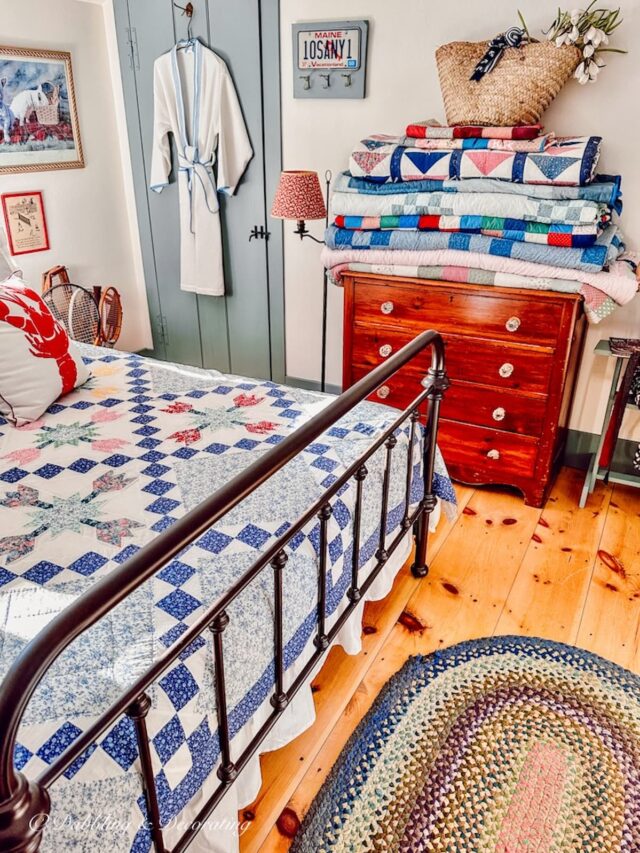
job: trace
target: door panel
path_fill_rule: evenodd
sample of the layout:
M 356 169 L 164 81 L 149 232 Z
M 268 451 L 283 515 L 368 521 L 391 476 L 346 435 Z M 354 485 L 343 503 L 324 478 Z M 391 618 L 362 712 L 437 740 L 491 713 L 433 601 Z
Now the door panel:
M 266 240 L 248 238 L 253 225 L 265 224 L 264 156 L 262 136 L 262 117 L 261 76 L 259 72 L 260 26 L 259 0 L 236 0 L 232 3 L 208 1 L 211 32 L 211 46 L 227 63 L 235 84 L 254 153 L 234 197 L 220 196 L 225 254 L 225 270 L 231 370 L 236 373 L 264 378 L 271 377 L 269 333 L 269 296 L 266 278 L 267 263 Z M 211 338 L 203 329 L 203 345 Z

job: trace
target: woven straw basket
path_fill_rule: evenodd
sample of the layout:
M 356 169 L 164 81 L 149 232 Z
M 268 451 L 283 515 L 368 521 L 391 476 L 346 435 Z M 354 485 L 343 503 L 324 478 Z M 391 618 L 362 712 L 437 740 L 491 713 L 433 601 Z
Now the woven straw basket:
M 582 57 L 579 49 L 568 45 L 558 48 L 553 42 L 532 42 L 520 48 L 507 48 L 495 68 L 478 82 L 469 79 L 476 65 L 486 52 L 489 43 L 454 42 L 439 47 L 436 52 L 436 59 L 448 125 L 472 124 L 476 125 L 511 126 L 536 123 L 574 71 Z
M 36 107 L 35 111 L 38 119 L 38 123 L 42 125 L 57 125 L 59 122 L 59 106 L 56 104 L 50 104 L 43 107 Z

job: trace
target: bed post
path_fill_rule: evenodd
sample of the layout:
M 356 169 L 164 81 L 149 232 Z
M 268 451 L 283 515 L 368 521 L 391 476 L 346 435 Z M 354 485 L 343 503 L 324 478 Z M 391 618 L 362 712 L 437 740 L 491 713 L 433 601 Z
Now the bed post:
M 5 853 L 36 853 L 40 847 L 42 836 L 50 814 L 50 798 L 47 789 L 37 782 L 28 780 L 25 775 L 15 769 L 14 756 L 18 729 L 25 708 L 32 691 L 29 687 L 32 674 L 31 669 L 22 659 L 28 654 L 28 645 L 6 676 L 0 691 L 0 852 Z
M 5 853 L 36 853 L 40 846 L 43 832 L 50 812 L 50 799 L 47 791 L 36 782 L 29 782 L 23 774 L 13 772 L 13 784 L 8 791 L 3 778 L 0 784 L 0 849 Z
M 416 527 L 416 545 L 414 562 L 411 567 L 412 575 L 417 578 L 423 578 L 428 574 L 427 555 L 430 516 L 436 505 L 436 497 L 433 491 L 433 483 L 440 405 L 449 383 L 445 368 L 444 347 L 442 339 L 438 335 L 432 345 L 432 362 L 427 374 L 422 383 L 424 387 L 429 388 L 427 420 L 423 445 L 423 473 L 424 489 L 420 515 Z

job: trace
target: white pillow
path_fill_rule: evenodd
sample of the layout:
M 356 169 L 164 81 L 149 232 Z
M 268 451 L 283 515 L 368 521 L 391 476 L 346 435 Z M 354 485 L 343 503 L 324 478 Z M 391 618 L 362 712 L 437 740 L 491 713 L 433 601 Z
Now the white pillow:
M 79 352 L 62 327 L 55 319 L 39 295 L 18 278 L 14 277 L 0 284 L 0 414 L 18 426 L 37 420 L 57 398 L 84 383 L 90 375 Z

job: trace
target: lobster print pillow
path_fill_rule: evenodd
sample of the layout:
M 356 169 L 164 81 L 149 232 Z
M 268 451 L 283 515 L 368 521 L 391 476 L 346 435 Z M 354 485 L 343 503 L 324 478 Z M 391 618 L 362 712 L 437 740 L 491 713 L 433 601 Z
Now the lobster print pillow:
M 15 277 L 0 284 L 0 414 L 18 427 L 38 419 L 56 399 L 84 383 L 90 376 L 78 350 L 36 292 Z

